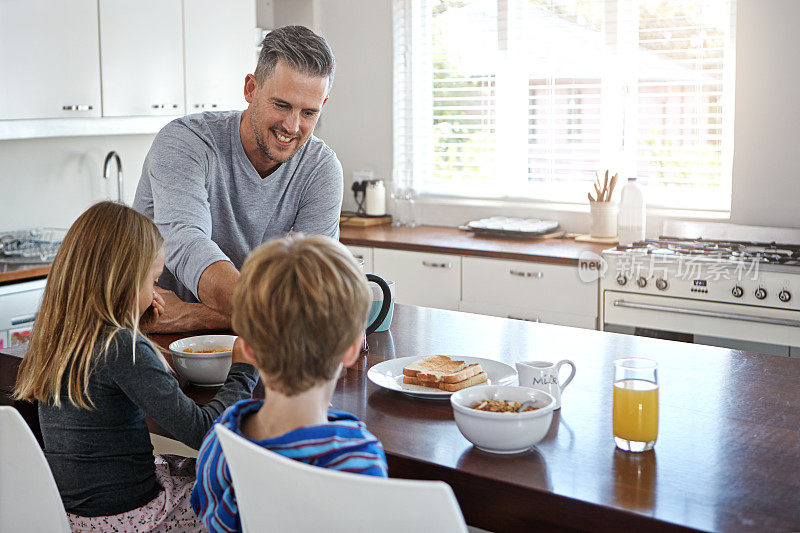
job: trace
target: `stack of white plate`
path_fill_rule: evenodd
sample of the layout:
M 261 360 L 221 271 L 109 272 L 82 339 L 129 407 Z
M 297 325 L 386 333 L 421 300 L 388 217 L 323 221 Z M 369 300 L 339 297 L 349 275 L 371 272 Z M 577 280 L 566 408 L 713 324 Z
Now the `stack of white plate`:
M 558 228 L 559 224 L 557 221 L 547 220 L 514 218 L 498 216 L 472 221 L 466 224 L 465 229 L 470 230 L 478 234 L 491 234 L 500 236 L 517 237 L 533 237 L 548 234 L 553 232 Z

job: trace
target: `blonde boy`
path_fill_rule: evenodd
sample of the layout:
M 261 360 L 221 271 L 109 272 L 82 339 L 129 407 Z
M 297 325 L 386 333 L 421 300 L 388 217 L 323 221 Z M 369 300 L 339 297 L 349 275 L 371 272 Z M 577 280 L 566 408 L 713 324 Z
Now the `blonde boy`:
M 327 236 L 285 238 L 262 245 L 245 262 L 233 298 L 233 325 L 240 338 L 244 356 L 257 367 L 265 387 L 265 400 L 247 400 L 236 403 L 221 416 L 218 422 L 256 443 L 288 457 L 322 467 L 384 477 L 388 474 L 382 445 L 356 417 L 347 413 L 327 409 L 341 369 L 352 365 L 358 357 L 371 298 L 366 278 L 346 248 Z M 191 499 L 193 508 L 211 531 L 236 531 L 241 529 L 229 471 L 214 431 L 209 431 L 197 460 L 197 481 Z

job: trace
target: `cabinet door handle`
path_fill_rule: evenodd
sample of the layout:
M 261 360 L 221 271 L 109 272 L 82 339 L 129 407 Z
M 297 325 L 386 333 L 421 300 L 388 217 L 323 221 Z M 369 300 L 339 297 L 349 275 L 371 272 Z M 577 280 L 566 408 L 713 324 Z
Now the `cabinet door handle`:
M 14 317 L 11 320 L 11 325 L 14 326 L 29 323 L 34 321 L 36 315 L 30 314 L 32 315 L 26 315 Z
M 193 108 L 198 109 L 212 109 L 217 107 L 217 104 L 211 103 L 201 103 L 197 104 L 194 104 Z
M 509 272 L 511 275 L 521 277 L 540 278 L 544 277 L 542 272 L 529 272 L 511 269 Z
M 62 110 L 69 111 L 85 111 L 92 110 L 93 106 L 92 105 L 84 104 L 79 104 L 75 105 L 66 105 L 62 106 Z
M 507 315 L 507 318 L 526 321 L 539 323 L 541 322 L 540 317 L 536 317 L 532 319 L 531 318 L 527 318 L 511 315 Z
M 359 260 L 365 260 L 365 257 L 362 255 L 355 255 L 354 253 L 354 258 L 358 259 Z
M 448 269 L 451 268 L 452 264 L 448 262 L 447 263 L 443 262 L 439 263 L 440 262 L 421 261 L 424 266 L 435 268 L 444 268 Z
M 166 104 L 160 103 L 162 104 L 152 104 L 151 108 L 156 109 L 177 109 L 179 105 L 175 104 Z

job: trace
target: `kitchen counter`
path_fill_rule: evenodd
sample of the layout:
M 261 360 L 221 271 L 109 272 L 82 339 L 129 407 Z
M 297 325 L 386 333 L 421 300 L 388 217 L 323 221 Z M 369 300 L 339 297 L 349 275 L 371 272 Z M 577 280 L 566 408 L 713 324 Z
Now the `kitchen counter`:
M 469 524 L 493 531 L 566 530 L 617 531 L 754 531 L 800 531 L 800 362 L 793 359 L 655 339 L 409 306 L 396 305 L 391 330 L 369 336 L 370 348 L 338 383 L 332 400 L 334 407 L 355 413 L 384 444 L 391 476 L 445 480 L 453 489 Z M 367 370 L 379 362 L 398 357 L 436 354 L 481 356 L 511 364 L 521 360 L 573 360 L 577 367 L 576 377 L 562 395 L 562 410 L 556 412 L 546 437 L 528 453 L 500 457 L 475 449 L 457 430 L 449 402 L 414 399 L 376 386 L 367 379 Z M 659 361 L 660 421 L 658 441 L 653 451 L 635 455 L 614 449 L 611 426 L 613 359 L 638 355 Z M 23 350 L 0 350 L 0 389 L 7 388 Z M 214 389 L 187 386 L 186 393 L 202 403 L 212 397 Z M 162 347 L 179 336 L 153 336 Z
M 494 238 L 481 238 L 455 228 L 428 226 L 420 226 L 415 228 L 397 227 L 385 225 L 364 228 L 342 227 L 340 239 L 343 244 L 406 250 L 458 254 L 537 262 L 576 265 L 581 252 L 588 251 L 598 253 L 612 246 L 608 244 L 579 243 L 572 239 L 544 239 L 533 241 L 522 241 Z M 10 282 L 45 277 L 49 272 L 51 266 L 38 264 L 32 265 L 0 264 L 0 284 Z
M 0 263 L 0 284 L 11 282 L 28 280 L 46 277 L 50 270 L 50 265 L 44 264 L 14 264 Z
M 589 251 L 599 254 L 603 250 L 615 246 L 610 244 L 600 244 L 576 242 L 573 238 L 565 239 L 554 238 L 524 241 L 496 238 L 475 237 L 472 233 L 449 227 L 423 226 L 412 228 L 382 225 L 362 228 L 350 227 L 341 227 L 340 240 L 343 244 L 403 250 L 453 254 L 569 265 L 577 265 L 581 253 Z

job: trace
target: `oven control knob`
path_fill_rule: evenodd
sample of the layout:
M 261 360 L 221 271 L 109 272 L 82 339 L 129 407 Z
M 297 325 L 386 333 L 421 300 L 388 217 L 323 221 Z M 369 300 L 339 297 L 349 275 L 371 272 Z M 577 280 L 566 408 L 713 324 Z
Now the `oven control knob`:
M 627 282 L 627 277 L 621 274 L 619 275 L 618 275 L 616 279 L 617 283 L 621 286 L 624 286 Z
M 778 296 L 780 301 L 783 302 L 788 302 L 791 298 L 791 293 L 785 289 L 780 292 Z
M 744 292 L 744 291 L 742 287 L 737 285 L 732 288 L 731 292 L 734 297 L 739 298 L 743 296 Z
M 762 287 L 759 287 L 755 292 L 754 294 L 757 299 L 761 300 L 765 299 L 767 295 L 767 291 Z
M 662 291 L 667 289 L 668 285 L 668 283 L 665 279 L 661 278 L 657 278 L 659 279 L 656 279 L 655 284 L 658 289 Z
M 641 288 L 645 288 L 647 284 L 647 279 L 643 277 L 639 277 L 637 280 L 637 285 Z

